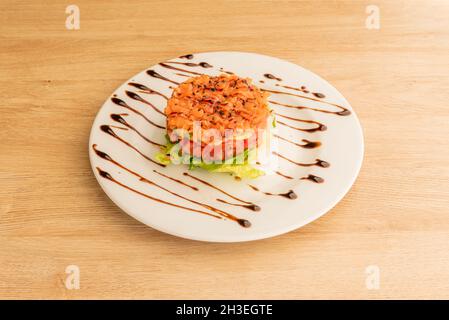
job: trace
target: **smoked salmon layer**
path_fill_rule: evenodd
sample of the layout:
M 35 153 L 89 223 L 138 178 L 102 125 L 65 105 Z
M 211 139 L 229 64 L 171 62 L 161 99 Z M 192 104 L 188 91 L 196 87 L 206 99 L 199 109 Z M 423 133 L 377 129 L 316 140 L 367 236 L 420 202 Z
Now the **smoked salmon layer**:
M 171 97 L 168 101 L 164 111 L 167 118 L 167 128 L 168 146 L 180 142 L 183 153 L 189 155 L 193 158 L 200 158 L 200 162 L 211 160 L 225 160 L 243 153 L 248 154 L 248 150 L 255 149 L 261 142 L 261 132 L 265 132 L 270 123 L 269 118 L 271 114 L 267 101 L 268 94 L 262 91 L 251 83 L 251 78 L 241 78 L 235 75 L 222 74 L 218 76 L 203 75 L 190 78 L 175 88 Z M 211 143 L 215 146 L 207 155 L 205 160 L 204 148 L 210 149 Z M 217 145 L 221 145 L 221 151 L 217 154 Z
M 198 120 L 201 124 L 201 129 L 217 129 L 224 137 L 225 129 L 242 130 L 250 129 L 254 130 L 266 128 L 267 119 L 270 114 L 267 102 L 268 94 L 260 91 L 256 86 L 252 85 L 250 79 L 239 78 L 237 75 L 221 75 L 216 77 L 212 77 L 205 75 L 194 77 L 182 83 L 178 87 L 174 89 L 172 96 L 168 101 L 165 111 L 167 118 L 167 128 L 169 133 L 175 129 L 184 129 L 191 133 L 193 132 L 193 122 Z

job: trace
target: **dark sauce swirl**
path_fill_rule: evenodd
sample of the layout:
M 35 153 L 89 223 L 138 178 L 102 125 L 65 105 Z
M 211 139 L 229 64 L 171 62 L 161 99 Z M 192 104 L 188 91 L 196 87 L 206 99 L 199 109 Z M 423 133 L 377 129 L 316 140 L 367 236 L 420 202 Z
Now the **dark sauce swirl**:
M 260 189 L 253 185 L 248 184 L 248 186 L 254 190 L 255 191 L 261 192 L 266 195 L 273 196 L 279 196 L 287 198 L 293 200 L 298 198 L 297 194 L 292 190 L 290 190 L 284 193 L 274 193 L 261 191 Z
M 162 129 L 166 129 L 166 127 L 164 126 L 159 125 L 155 123 L 144 115 L 144 114 L 128 105 L 126 102 L 118 98 L 114 97 L 110 99 L 112 100 L 111 101 L 116 104 L 133 112 L 138 115 L 144 119 L 150 124 L 158 128 Z
M 303 106 L 295 106 L 281 103 L 273 101 L 268 101 L 271 103 L 287 107 L 299 109 L 307 109 L 319 112 L 331 114 L 335 114 L 341 116 L 347 116 L 351 114 L 350 110 L 340 105 L 322 100 L 302 95 L 292 93 L 288 92 L 272 90 L 264 89 L 260 89 L 263 91 L 275 94 L 280 94 L 294 96 L 314 101 L 316 101 L 332 106 L 336 107 L 340 109 L 340 111 L 332 111 L 321 109 Z
M 114 125 L 110 125 L 111 128 L 119 129 L 120 130 L 128 131 L 129 129 L 125 127 L 116 126 Z
M 143 103 L 149 106 L 154 110 L 160 114 L 164 116 L 165 116 L 165 114 L 151 103 L 137 94 L 133 92 L 126 90 L 125 91 L 126 95 L 130 98 Z
M 245 204 L 233 203 L 226 201 L 222 199 L 217 198 L 216 200 L 222 203 L 223 203 L 234 206 L 239 206 L 250 210 L 255 211 L 257 212 L 261 210 L 261 207 L 255 204 Z
M 325 131 L 327 130 L 327 126 L 323 124 L 316 121 L 308 120 L 303 120 L 302 122 L 308 123 L 315 124 L 315 127 L 311 128 L 301 128 L 293 126 L 279 120 L 276 120 L 276 123 L 287 127 L 298 131 L 308 132 L 311 133 L 319 131 Z
M 305 93 L 309 93 L 311 92 L 305 89 L 307 88 L 305 86 L 297 87 L 292 87 L 292 86 L 276 84 L 276 86 L 279 86 L 284 88 L 293 90 Z M 315 96 L 316 97 L 321 99 L 326 97 L 323 93 L 315 92 L 310 93 Z
M 276 175 L 277 173 L 278 175 L 283 177 L 287 179 L 293 179 L 293 177 L 287 175 L 282 173 L 279 171 L 275 171 Z
M 173 64 L 184 65 L 190 67 L 196 67 L 209 68 L 213 68 L 213 66 L 206 62 L 192 63 L 194 62 L 183 62 L 171 61 L 167 61 L 163 63 L 166 64 Z
M 176 182 L 187 187 L 191 188 L 193 190 L 198 191 L 200 190 L 196 187 L 186 183 L 184 181 L 171 177 L 160 172 L 156 170 L 153 170 L 153 172 L 161 176 Z
M 222 72 L 223 72 L 230 75 L 234 75 L 234 72 L 228 71 L 223 68 L 218 69 Z
M 157 165 L 162 167 L 166 167 L 166 165 L 157 162 L 146 155 L 127 141 L 117 135 L 112 129 L 109 125 L 100 125 L 100 130 L 111 136 L 124 144 L 135 151 L 144 158 L 149 161 Z
M 166 201 L 163 200 L 158 198 L 153 197 L 147 194 L 132 188 L 129 186 L 124 184 L 113 178 L 111 174 L 105 171 L 98 167 L 96 167 L 97 170 L 100 176 L 126 189 L 139 195 L 157 202 L 162 203 L 167 205 L 194 212 L 199 213 L 213 217 L 218 219 L 222 219 L 222 217 L 218 215 L 212 214 L 208 212 L 195 209 L 187 207 Z M 240 221 L 236 221 L 240 224 L 241 225 Z
M 180 71 L 183 72 L 195 75 L 202 75 L 202 73 L 200 73 L 193 71 L 185 69 L 179 68 L 169 65 L 166 63 L 159 63 L 159 65 L 165 68 L 172 70 Z
M 142 92 L 148 94 L 154 94 L 160 96 L 165 99 L 168 100 L 169 98 L 163 94 L 142 84 L 133 82 L 131 82 L 127 84 L 140 90 L 140 92 Z
M 118 167 L 124 170 L 137 177 L 141 182 L 147 183 L 186 201 L 190 202 L 203 207 L 216 213 L 224 217 L 236 222 L 240 225 L 248 228 L 251 224 L 248 220 L 238 218 L 222 210 L 209 205 L 189 198 L 172 191 L 157 183 L 151 180 L 146 178 L 134 171 L 128 168 L 115 160 L 103 151 L 98 150 L 95 144 L 91 146 L 95 152 L 99 157 L 104 159 L 112 163 Z M 168 204 L 174 205 L 175 204 L 158 199 L 160 203 L 161 202 Z M 101 175 L 109 180 L 110 174 L 106 172 L 106 176 Z M 156 199 L 152 197 L 146 195 L 152 199 Z M 131 190 L 136 191 L 135 188 Z M 139 193 L 143 195 L 140 191 Z
M 321 130 L 319 131 L 324 131 L 323 128 L 323 127 L 326 128 L 324 125 L 316 121 L 310 120 L 306 120 L 298 118 L 288 116 L 275 112 L 274 114 L 279 117 L 287 119 L 298 122 L 313 124 L 317 125 Z
M 315 183 L 323 183 L 324 181 L 324 179 L 318 176 L 311 174 L 308 175 L 308 176 L 300 178 L 302 180 L 307 180 L 311 181 Z
M 188 59 L 190 60 L 194 58 L 194 55 L 192 54 L 187 54 L 185 55 L 179 56 L 179 58 L 184 59 Z
M 139 136 L 149 143 L 156 146 L 163 147 L 164 147 L 164 145 L 156 142 L 146 137 L 138 130 L 133 126 L 126 121 L 121 115 L 117 114 L 111 114 L 110 116 L 112 120 L 116 121 L 116 122 L 120 123 L 138 134 Z
M 235 196 L 208 182 L 204 180 L 194 176 L 186 172 L 184 172 L 183 175 L 187 176 L 212 188 L 222 193 L 235 200 L 246 204 L 253 205 L 255 205 L 254 204 L 248 201 L 246 201 Z
M 267 73 L 263 75 L 265 76 L 264 77 L 271 80 L 282 81 L 282 79 L 273 75 L 274 74 Z
M 171 84 L 179 85 L 180 83 L 169 79 L 163 76 L 157 72 L 151 69 L 150 69 L 146 71 L 147 74 L 152 77 L 155 78 L 168 82 L 173 83 Z
M 302 148 L 311 149 L 321 146 L 321 142 L 317 141 L 311 141 L 306 139 L 302 139 L 303 144 L 297 143 L 295 142 L 280 136 L 276 134 L 273 134 L 273 136 L 280 139 L 281 140 L 285 141 Z
M 194 62 L 182 62 L 170 61 L 166 61 L 158 64 L 163 67 L 168 69 L 187 73 L 195 75 L 203 75 L 203 73 L 201 73 L 194 71 L 180 68 L 172 66 L 171 64 L 180 65 L 184 65 L 190 67 L 212 68 L 213 66 L 206 62 L 192 63 Z
M 272 153 L 277 156 L 289 162 L 299 166 L 307 167 L 314 166 L 318 166 L 324 168 L 326 168 L 330 166 L 330 163 L 327 162 L 323 160 L 317 159 L 316 159 L 314 163 L 300 163 L 288 158 L 287 157 L 282 155 L 275 151 L 272 152 Z
M 337 106 L 337 107 L 342 109 L 339 111 L 331 111 L 317 108 L 302 106 L 285 104 L 283 103 L 273 101 L 269 101 L 269 103 L 282 106 L 284 107 L 297 109 L 299 110 L 306 109 L 318 112 L 330 114 L 335 114 L 341 116 L 345 116 L 350 115 L 350 111 L 347 109 L 343 107 Z

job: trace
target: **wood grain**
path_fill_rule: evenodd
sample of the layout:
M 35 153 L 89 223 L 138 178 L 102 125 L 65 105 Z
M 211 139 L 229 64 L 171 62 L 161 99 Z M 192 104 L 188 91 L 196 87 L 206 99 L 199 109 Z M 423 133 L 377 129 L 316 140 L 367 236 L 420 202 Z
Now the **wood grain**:
M 81 30 L 69 31 L 65 27 L 67 1 L 2 1 L 0 5 L 0 242 L 0 298 L 45 298 L 68 299 L 97 298 L 449 298 L 449 18 L 449 3 L 445 1 L 223 1 L 125 1 L 75 1 L 81 11 Z M 366 151 L 362 171 L 353 189 L 329 214 L 299 230 L 272 239 L 240 244 L 212 244 L 179 239 L 148 228 L 121 212 L 103 193 L 91 173 L 87 149 L 89 131 L 96 113 L 106 97 L 126 79 L 156 62 L 187 53 L 217 50 L 249 51 L 275 56 L 295 62 L 323 76 L 343 93 L 355 109 L 364 128 Z M 68 291 L 64 286 L 66 265 L 77 264 L 81 272 L 81 289 Z M 370 30 L 365 27 L 366 7 L 377 3 L 381 14 L 381 30 Z M 367 290 L 365 268 L 371 264 L 380 267 L 380 290 Z

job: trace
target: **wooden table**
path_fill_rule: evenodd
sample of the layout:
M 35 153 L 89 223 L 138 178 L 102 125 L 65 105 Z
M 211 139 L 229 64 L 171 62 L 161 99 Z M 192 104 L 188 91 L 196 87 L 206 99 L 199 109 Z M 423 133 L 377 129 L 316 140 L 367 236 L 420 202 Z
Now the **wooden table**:
M 227 1 L 205 1 L 76 1 L 81 13 L 80 30 L 67 30 L 65 26 L 67 1 L 28 1 L 2 1 L 0 5 L 0 139 L 0 298 L 11 298 L 301 298 L 449 298 L 449 3 L 445 1 Z M 126 79 L 154 63 L 186 53 L 219 50 L 249 51 L 275 56 L 295 62 L 321 75 L 337 87 L 353 105 L 364 128 L 366 151 L 362 171 L 350 193 L 327 215 L 296 231 L 270 239 L 248 243 L 228 244 L 201 243 L 172 237 L 146 227 L 122 212 L 103 193 L 91 172 L 88 157 L 88 135 L 95 115 L 107 96 Z M 80 290 L 68 290 L 65 285 L 67 265 L 77 265 L 80 271 Z M 380 30 L 366 28 L 366 7 L 369 3 L 380 7 Z M 379 270 L 379 289 L 366 284 L 373 271 Z

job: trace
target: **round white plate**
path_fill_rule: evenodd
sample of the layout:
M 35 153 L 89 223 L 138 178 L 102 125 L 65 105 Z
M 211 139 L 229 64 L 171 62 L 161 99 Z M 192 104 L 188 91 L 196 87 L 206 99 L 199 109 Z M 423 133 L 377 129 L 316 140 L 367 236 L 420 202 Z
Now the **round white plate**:
M 355 113 L 342 95 L 330 84 L 315 74 L 295 64 L 272 57 L 252 53 L 236 52 L 211 52 L 182 56 L 151 67 L 136 75 L 119 87 L 100 109 L 92 127 L 89 145 L 90 160 L 95 175 L 104 191 L 122 210 L 143 223 L 156 229 L 173 235 L 196 240 L 220 242 L 248 241 L 279 235 L 298 228 L 316 219 L 331 209 L 348 191 L 355 180 L 361 167 L 364 146 L 361 127 Z M 294 108 L 271 103 L 270 107 L 277 113 L 277 134 L 283 138 L 278 141 L 279 165 L 278 171 L 290 179 L 277 173 L 249 181 L 245 180 L 238 181 L 226 174 L 210 173 L 200 170 L 189 171 L 185 165 L 161 167 L 150 160 L 160 149 L 147 140 L 165 144 L 165 116 L 158 112 L 164 110 L 166 102 L 176 84 L 198 74 L 218 75 L 223 72 L 232 72 L 241 77 L 250 77 L 259 88 L 273 91 L 268 100 L 301 108 Z M 321 146 L 314 148 L 303 148 L 304 140 L 321 142 Z M 293 163 L 314 164 L 318 159 L 328 162 L 330 166 L 303 166 Z M 268 194 L 287 193 L 291 189 L 298 195 L 297 199 Z M 257 205 L 262 209 L 256 212 L 239 205 L 244 205 L 244 201 Z M 317 123 L 322 123 L 321 130 L 310 132 L 291 128 L 309 129 L 320 127 Z M 224 212 L 241 219 L 240 224 L 235 220 L 223 217 Z M 159 93 L 152 93 L 129 83 L 142 85 Z M 313 174 L 318 182 L 303 178 Z M 241 225 L 243 220 L 249 221 L 251 226 L 245 227 Z M 224 200 L 237 205 L 226 204 L 216 199 Z M 194 210 L 205 212 L 219 217 L 209 216 Z M 220 215 L 209 207 L 223 211 Z M 185 171 L 198 179 L 184 175 Z M 309 123 L 298 120 L 316 121 Z M 183 184 L 172 179 L 181 180 Z M 196 179 L 206 181 L 209 185 Z

